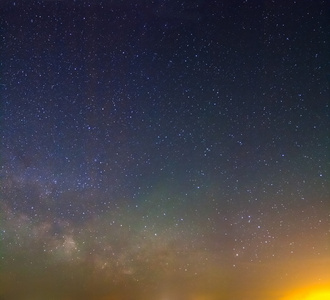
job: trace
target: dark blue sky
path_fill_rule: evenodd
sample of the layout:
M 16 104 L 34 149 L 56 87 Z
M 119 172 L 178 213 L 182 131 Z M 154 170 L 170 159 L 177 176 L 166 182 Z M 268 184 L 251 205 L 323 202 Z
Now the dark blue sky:
M 64 1 L 6 1 L 1 4 L 1 225 L 1 278 L 5 278 L 3 293 L 4 299 L 23 299 L 27 295 L 61 299 L 129 299 L 134 294 L 144 298 L 181 297 L 204 294 L 221 299 L 247 299 L 245 295 L 251 295 L 251 299 L 280 299 L 284 294 L 273 292 L 315 283 L 330 283 L 329 275 L 313 266 L 329 266 L 329 33 L 330 8 L 327 1 Z M 306 276 L 297 272 L 304 264 L 310 271 Z M 42 289 L 35 291 L 42 277 Z M 132 293 L 126 293 L 124 286 L 131 289 Z

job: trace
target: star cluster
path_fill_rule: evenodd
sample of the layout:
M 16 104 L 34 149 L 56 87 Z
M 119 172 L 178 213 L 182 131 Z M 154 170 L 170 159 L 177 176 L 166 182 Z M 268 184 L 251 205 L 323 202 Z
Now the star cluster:
M 330 263 L 329 106 L 329 33 L 330 8 L 327 1 L 177 1 L 171 0 L 149 1 L 48 1 L 5 1 L 1 2 L 1 101 L 0 298 L 7 299 L 114 299 L 281 299 L 287 290 L 308 284 L 330 284 Z

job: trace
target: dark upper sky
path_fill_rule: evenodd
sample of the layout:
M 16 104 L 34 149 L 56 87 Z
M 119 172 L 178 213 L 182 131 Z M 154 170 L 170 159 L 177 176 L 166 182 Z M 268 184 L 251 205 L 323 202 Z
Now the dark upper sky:
M 303 287 L 321 285 L 324 298 L 296 296 L 301 300 L 327 300 L 330 293 L 330 259 L 329 110 L 330 6 L 328 1 L 177 1 L 171 0 L 145 1 L 18 1 L 1 1 L 1 83 L 1 192 L 0 297 L 17 300 L 35 297 L 64 300 L 171 299 L 278 300 Z

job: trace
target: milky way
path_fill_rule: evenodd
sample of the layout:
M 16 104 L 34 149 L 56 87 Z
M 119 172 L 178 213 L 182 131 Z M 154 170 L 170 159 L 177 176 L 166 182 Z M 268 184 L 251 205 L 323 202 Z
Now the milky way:
M 1 97 L 0 300 L 59 299 L 126 300 L 130 299 L 245 300 L 279 300 L 302 288 L 317 287 L 330 291 L 330 213 L 329 154 L 329 65 L 330 7 L 328 1 L 178 1 L 170 0 L 148 1 L 19 1 L 4 1 L 0 4 L 1 26 Z M 311 296 L 308 300 L 328 300 Z

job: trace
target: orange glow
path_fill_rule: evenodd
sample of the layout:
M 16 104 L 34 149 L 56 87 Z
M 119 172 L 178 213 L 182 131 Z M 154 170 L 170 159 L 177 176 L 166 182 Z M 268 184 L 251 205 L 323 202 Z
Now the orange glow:
M 330 285 L 328 286 L 324 287 L 316 287 L 300 289 L 291 293 L 285 297 L 281 298 L 281 300 L 330 300 Z

